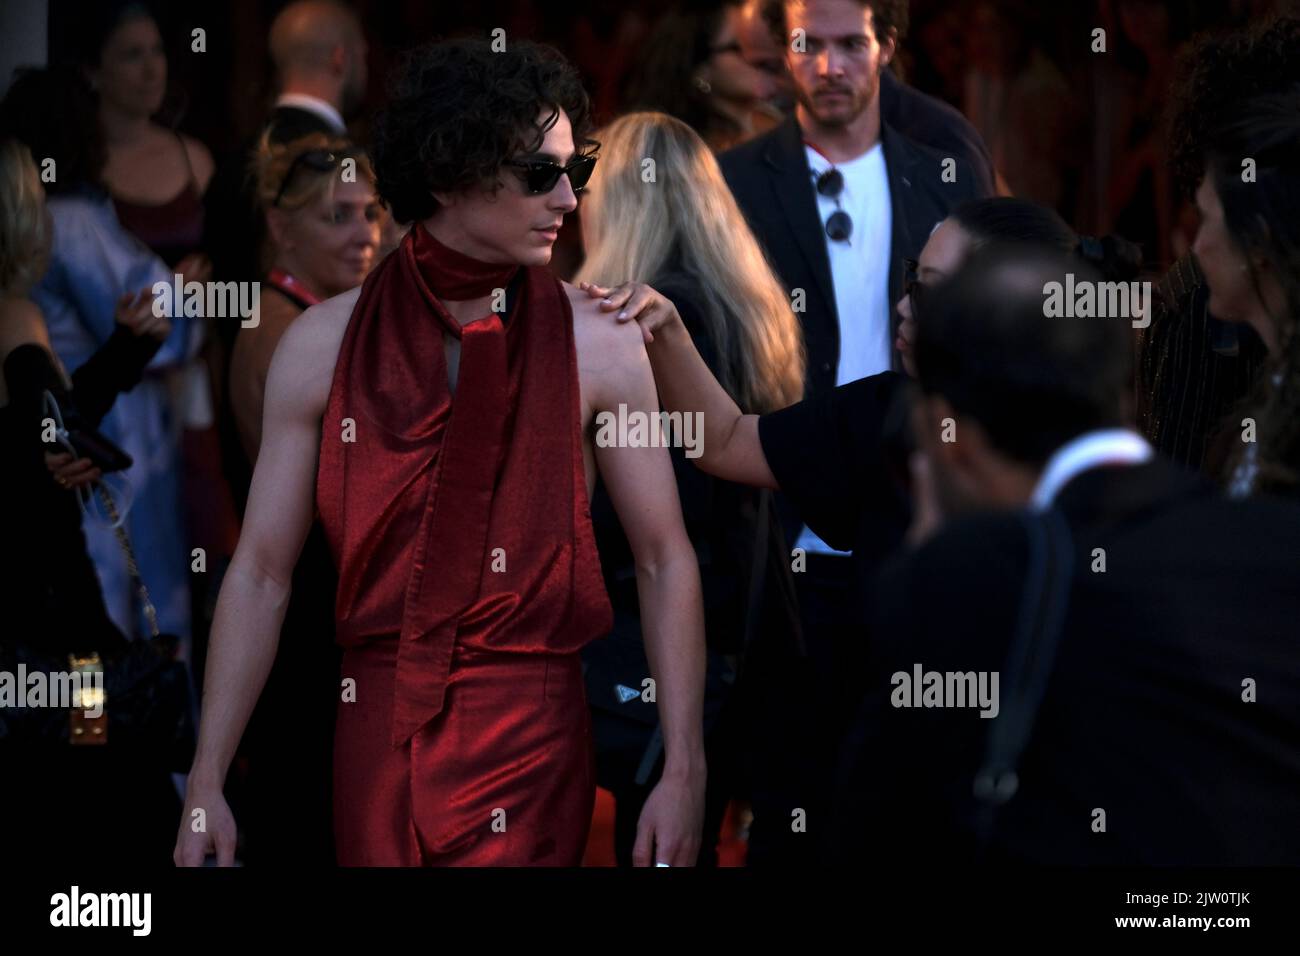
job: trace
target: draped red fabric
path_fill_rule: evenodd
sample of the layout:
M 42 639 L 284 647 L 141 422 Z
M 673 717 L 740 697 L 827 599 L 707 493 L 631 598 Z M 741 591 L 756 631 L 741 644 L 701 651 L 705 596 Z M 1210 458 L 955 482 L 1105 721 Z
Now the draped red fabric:
M 583 464 L 579 390 L 571 308 L 561 284 L 546 269 L 490 266 L 448 249 L 417 224 L 366 280 L 341 344 L 324 420 L 316 489 L 318 514 L 338 567 L 337 639 L 345 648 L 398 636 L 389 744 L 398 747 L 441 712 L 456 647 L 524 654 L 569 654 L 609 630 L 612 619 L 591 527 Z M 487 282 L 512 284 L 508 315 L 489 314 L 462 327 L 449 315 L 430 286 L 483 293 Z M 462 340 L 457 391 L 449 392 L 443 341 L 447 334 Z

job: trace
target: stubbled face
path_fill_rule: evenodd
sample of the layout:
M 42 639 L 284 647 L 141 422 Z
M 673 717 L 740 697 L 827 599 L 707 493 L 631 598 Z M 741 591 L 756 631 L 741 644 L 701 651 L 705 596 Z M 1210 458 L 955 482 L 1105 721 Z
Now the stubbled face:
M 150 17 L 134 17 L 121 24 L 108 38 L 101 52 L 100 66 L 91 75 L 103 104 L 130 115 L 151 116 L 161 108 L 166 91 L 167 77 L 167 62 L 161 35 L 155 22 Z
M 875 33 L 872 9 L 858 0 L 794 0 L 786 4 L 786 21 L 791 31 L 801 27 L 805 32 L 805 50 L 800 54 L 787 45 L 786 56 L 798 100 L 803 110 L 820 126 L 839 127 L 851 124 L 878 98 L 880 70 L 891 60 L 894 50 L 893 39 L 886 38 L 883 45 Z
M 352 182 L 335 182 L 332 196 L 326 193 L 314 203 L 289 213 L 273 210 L 273 235 L 278 247 L 277 261 L 292 262 L 292 273 L 314 290 L 328 298 L 360 285 L 373 265 L 379 242 L 382 211 L 373 187 L 362 178 Z
M 945 219 L 934 230 L 918 256 L 917 279 L 922 288 L 918 296 L 923 296 L 925 287 L 939 283 L 954 273 L 972 249 L 973 239 L 953 219 Z M 905 369 L 910 376 L 916 377 L 913 351 L 916 335 L 916 317 L 913 313 L 911 297 L 905 294 L 898 301 L 896 309 L 901 319 L 895 344 Z

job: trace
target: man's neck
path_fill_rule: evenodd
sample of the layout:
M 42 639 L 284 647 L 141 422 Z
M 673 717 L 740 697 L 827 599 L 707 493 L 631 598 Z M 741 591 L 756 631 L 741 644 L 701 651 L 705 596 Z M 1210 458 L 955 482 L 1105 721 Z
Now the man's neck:
M 307 96 L 323 101 L 341 113 L 341 90 L 337 82 L 327 78 L 303 75 L 286 78 L 279 93 L 280 96 L 290 95 Z
M 472 239 L 452 221 L 444 215 L 436 215 L 423 221 L 423 227 L 434 239 L 451 249 L 455 249 L 472 258 L 487 261 L 487 256 L 476 248 Z M 467 300 L 450 300 L 439 297 L 447 311 L 462 326 L 481 318 L 491 311 L 492 294 Z
M 879 141 L 881 126 L 878 95 L 857 118 L 845 125 L 827 126 L 818 122 L 802 103 L 797 106 L 796 115 L 804 139 L 816 145 L 817 149 L 832 163 L 843 163 L 855 159 L 869 151 Z

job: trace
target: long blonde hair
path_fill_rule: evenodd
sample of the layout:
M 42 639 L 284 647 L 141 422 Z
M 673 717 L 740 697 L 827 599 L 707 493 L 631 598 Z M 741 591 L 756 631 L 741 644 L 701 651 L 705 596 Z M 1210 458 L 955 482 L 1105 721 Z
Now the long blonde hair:
M 595 136 L 602 144 L 598 163 L 580 211 L 587 256 L 577 279 L 603 283 L 654 280 L 668 264 L 674 249 L 679 247 L 683 269 L 697 279 L 707 300 L 701 310 L 718 358 L 717 377 L 744 411 L 760 413 L 782 408 L 803 396 L 804 357 L 801 330 L 789 300 L 729 190 L 711 151 L 689 126 L 663 113 L 635 112 L 619 118 Z

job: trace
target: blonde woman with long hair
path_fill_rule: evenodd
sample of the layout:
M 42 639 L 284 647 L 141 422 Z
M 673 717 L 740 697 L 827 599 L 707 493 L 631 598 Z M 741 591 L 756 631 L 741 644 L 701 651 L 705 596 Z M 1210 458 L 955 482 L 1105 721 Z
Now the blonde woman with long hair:
M 726 185 L 717 162 L 701 138 L 684 123 L 663 113 L 637 112 L 623 116 L 598 133 L 602 158 L 586 191 L 581 212 L 586 259 L 575 281 L 637 281 L 649 283 L 673 301 L 689 327 L 696 318 L 700 328 L 691 330 L 693 337 L 703 336 L 718 358 L 715 375 L 745 412 L 759 413 L 784 407 L 803 398 L 803 344 L 798 320 L 782 287 Z M 698 299 L 678 303 L 672 288 L 695 285 Z
M 739 407 L 755 414 L 780 409 L 802 398 L 804 364 L 801 331 L 790 303 L 725 183 L 711 150 L 687 124 L 661 113 L 639 112 L 625 115 L 597 134 L 602 156 L 583 199 L 581 218 L 587 257 L 576 281 L 645 281 L 673 302 L 705 362 Z M 673 448 L 679 493 L 687 529 L 700 560 L 709 654 L 705 707 L 706 756 L 709 769 L 701 865 L 715 865 L 717 840 L 729 799 L 745 789 L 737 768 L 746 761 L 750 721 L 740 716 L 744 682 L 731 691 L 740 655 L 787 639 L 795 618 L 782 534 L 768 494 L 710 477 L 692 467 L 681 448 Z M 598 488 L 591 507 L 607 588 L 616 614 L 614 633 L 584 650 L 597 744 L 598 780 L 616 799 L 615 846 L 620 866 L 631 863 L 636 820 L 658 772 L 638 775 L 638 768 L 655 768 L 656 738 L 648 724 L 641 738 L 614 730 L 629 708 L 617 695 L 617 685 L 637 687 L 646 670 L 632 556 L 606 495 Z

